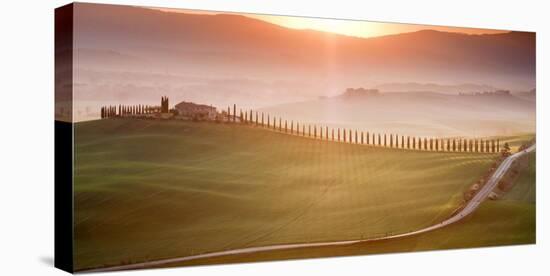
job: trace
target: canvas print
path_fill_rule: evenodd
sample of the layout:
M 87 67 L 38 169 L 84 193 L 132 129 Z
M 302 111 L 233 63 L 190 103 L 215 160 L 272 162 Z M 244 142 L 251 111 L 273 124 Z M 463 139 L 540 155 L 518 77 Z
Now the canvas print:
M 535 32 L 531 32 L 211 11 L 75 3 L 56 10 L 56 178 L 56 251 L 68 254 L 69 270 L 87 272 L 403 252 L 535 243 L 536 113 Z

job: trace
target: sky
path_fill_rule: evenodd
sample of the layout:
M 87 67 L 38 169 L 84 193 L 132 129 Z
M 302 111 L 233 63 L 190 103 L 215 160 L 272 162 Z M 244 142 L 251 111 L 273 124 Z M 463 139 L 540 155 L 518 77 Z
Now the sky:
M 486 29 L 468 28 L 410 24 L 396 23 L 390 23 L 343 19 L 331 19 L 306 17 L 271 15 L 256 14 L 234 13 L 218 12 L 178 9 L 170 9 L 160 8 L 158 9 L 167 12 L 193 13 L 196 14 L 237 14 L 248 17 L 257 19 L 285 27 L 296 29 L 308 29 L 365 38 L 411 32 L 427 29 L 450 32 L 456 32 L 472 34 L 485 34 L 506 32 L 508 31 Z

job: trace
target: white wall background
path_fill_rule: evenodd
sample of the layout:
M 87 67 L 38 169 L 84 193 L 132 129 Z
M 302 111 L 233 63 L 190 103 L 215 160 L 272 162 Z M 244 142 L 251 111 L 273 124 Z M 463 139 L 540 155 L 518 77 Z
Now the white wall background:
M 400 22 L 535 31 L 537 32 L 537 110 L 538 114 L 537 145 L 537 245 L 378 255 L 232 265 L 223 265 L 113 273 L 109 275 L 208 275 L 291 275 L 311 274 L 320 275 L 376 274 L 425 275 L 538 275 L 549 270 L 550 243 L 548 223 L 549 175 L 543 168 L 549 164 L 549 132 L 548 121 L 550 113 L 545 107 L 549 104 L 549 79 L 550 23 L 546 1 L 525 0 L 507 1 L 450 1 L 426 0 L 404 1 L 389 0 L 367 1 L 362 0 L 314 1 L 281 0 L 275 1 L 216 0 L 188 1 L 133 0 L 119 1 L 105 0 L 92 2 L 203 9 L 244 12 Z M 49 0 L 45 1 L 4 1 L 0 10 L 0 107 L 0 244 L 0 275 L 61 275 L 65 273 L 53 268 L 53 132 L 54 16 L 53 9 L 69 1 Z

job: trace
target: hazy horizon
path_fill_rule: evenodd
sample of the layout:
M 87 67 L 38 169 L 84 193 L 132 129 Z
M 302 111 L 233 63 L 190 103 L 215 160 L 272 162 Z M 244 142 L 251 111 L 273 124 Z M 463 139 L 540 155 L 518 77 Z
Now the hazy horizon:
M 288 15 L 258 14 L 219 11 L 197 10 L 155 7 L 148 7 L 151 9 L 174 13 L 191 14 L 218 15 L 222 14 L 229 15 L 238 15 L 278 25 L 282 27 L 301 30 L 312 30 L 362 38 L 371 38 L 383 36 L 407 33 L 425 30 L 432 30 L 445 32 L 460 33 L 475 35 L 502 33 L 511 32 L 507 30 L 490 29 L 467 27 L 458 27 L 435 25 L 413 24 L 406 23 L 388 22 L 372 21 L 356 19 L 347 19 L 308 17 Z
M 267 109 L 304 102 L 316 102 L 321 97 L 335 97 L 349 88 L 376 88 L 384 92 L 432 92 L 455 95 L 461 92 L 479 92 L 503 89 L 515 92 L 526 92 L 534 89 L 536 76 L 534 63 L 535 53 L 533 33 L 480 29 L 327 19 L 211 12 L 183 10 L 176 12 L 148 8 L 78 3 L 75 12 L 74 88 L 74 117 L 76 122 L 99 118 L 99 107 L 103 105 L 158 104 L 161 96 L 169 96 L 171 107 L 181 101 L 189 101 L 216 106 L 222 110 L 233 103 L 245 109 Z M 521 130 L 530 130 L 535 125 L 525 121 L 534 113 L 534 107 L 524 107 L 523 99 L 517 97 L 519 109 L 508 112 L 496 102 L 485 109 L 504 114 L 513 122 L 521 119 L 524 124 Z M 345 32 L 346 28 L 350 30 L 369 32 L 370 37 L 361 37 Z M 398 104 L 406 110 L 414 110 L 413 102 Z M 449 135 L 463 131 L 458 125 L 456 130 L 444 132 Z M 319 114 L 319 122 L 328 120 L 323 114 Z M 528 111 L 523 115 L 513 113 Z

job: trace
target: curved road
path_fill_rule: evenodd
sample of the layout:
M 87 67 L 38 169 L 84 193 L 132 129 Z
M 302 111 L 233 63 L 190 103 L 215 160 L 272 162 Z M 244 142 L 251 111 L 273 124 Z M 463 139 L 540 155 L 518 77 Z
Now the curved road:
M 475 211 L 478 207 L 488 196 L 497 185 L 500 179 L 510 167 L 515 160 L 521 156 L 535 150 L 535 143 L 529 148 L 511 155 L 504 160 L 486 183 L 466 205 L 462 210 L 446 220 L 434 225 L 416 231 L 384 237 L 376 238 L 354 240 L 331 242 L 304 243 L 263 246 L 238 249 L 208 253 L 190 256 L 151 261 L 139 263 L 101 268 L 79 271 L 82 272 L 98 272 L 122 270 L 137 269 L 163 265 L 199 259 L 222 256 L 242 254 L 286 249 L 303 248 L 307 248 L 342 245 L 347 245 L 364 242 L 386 240 L 411 236 L 427 232 L 441 228 L 458 221 Z

